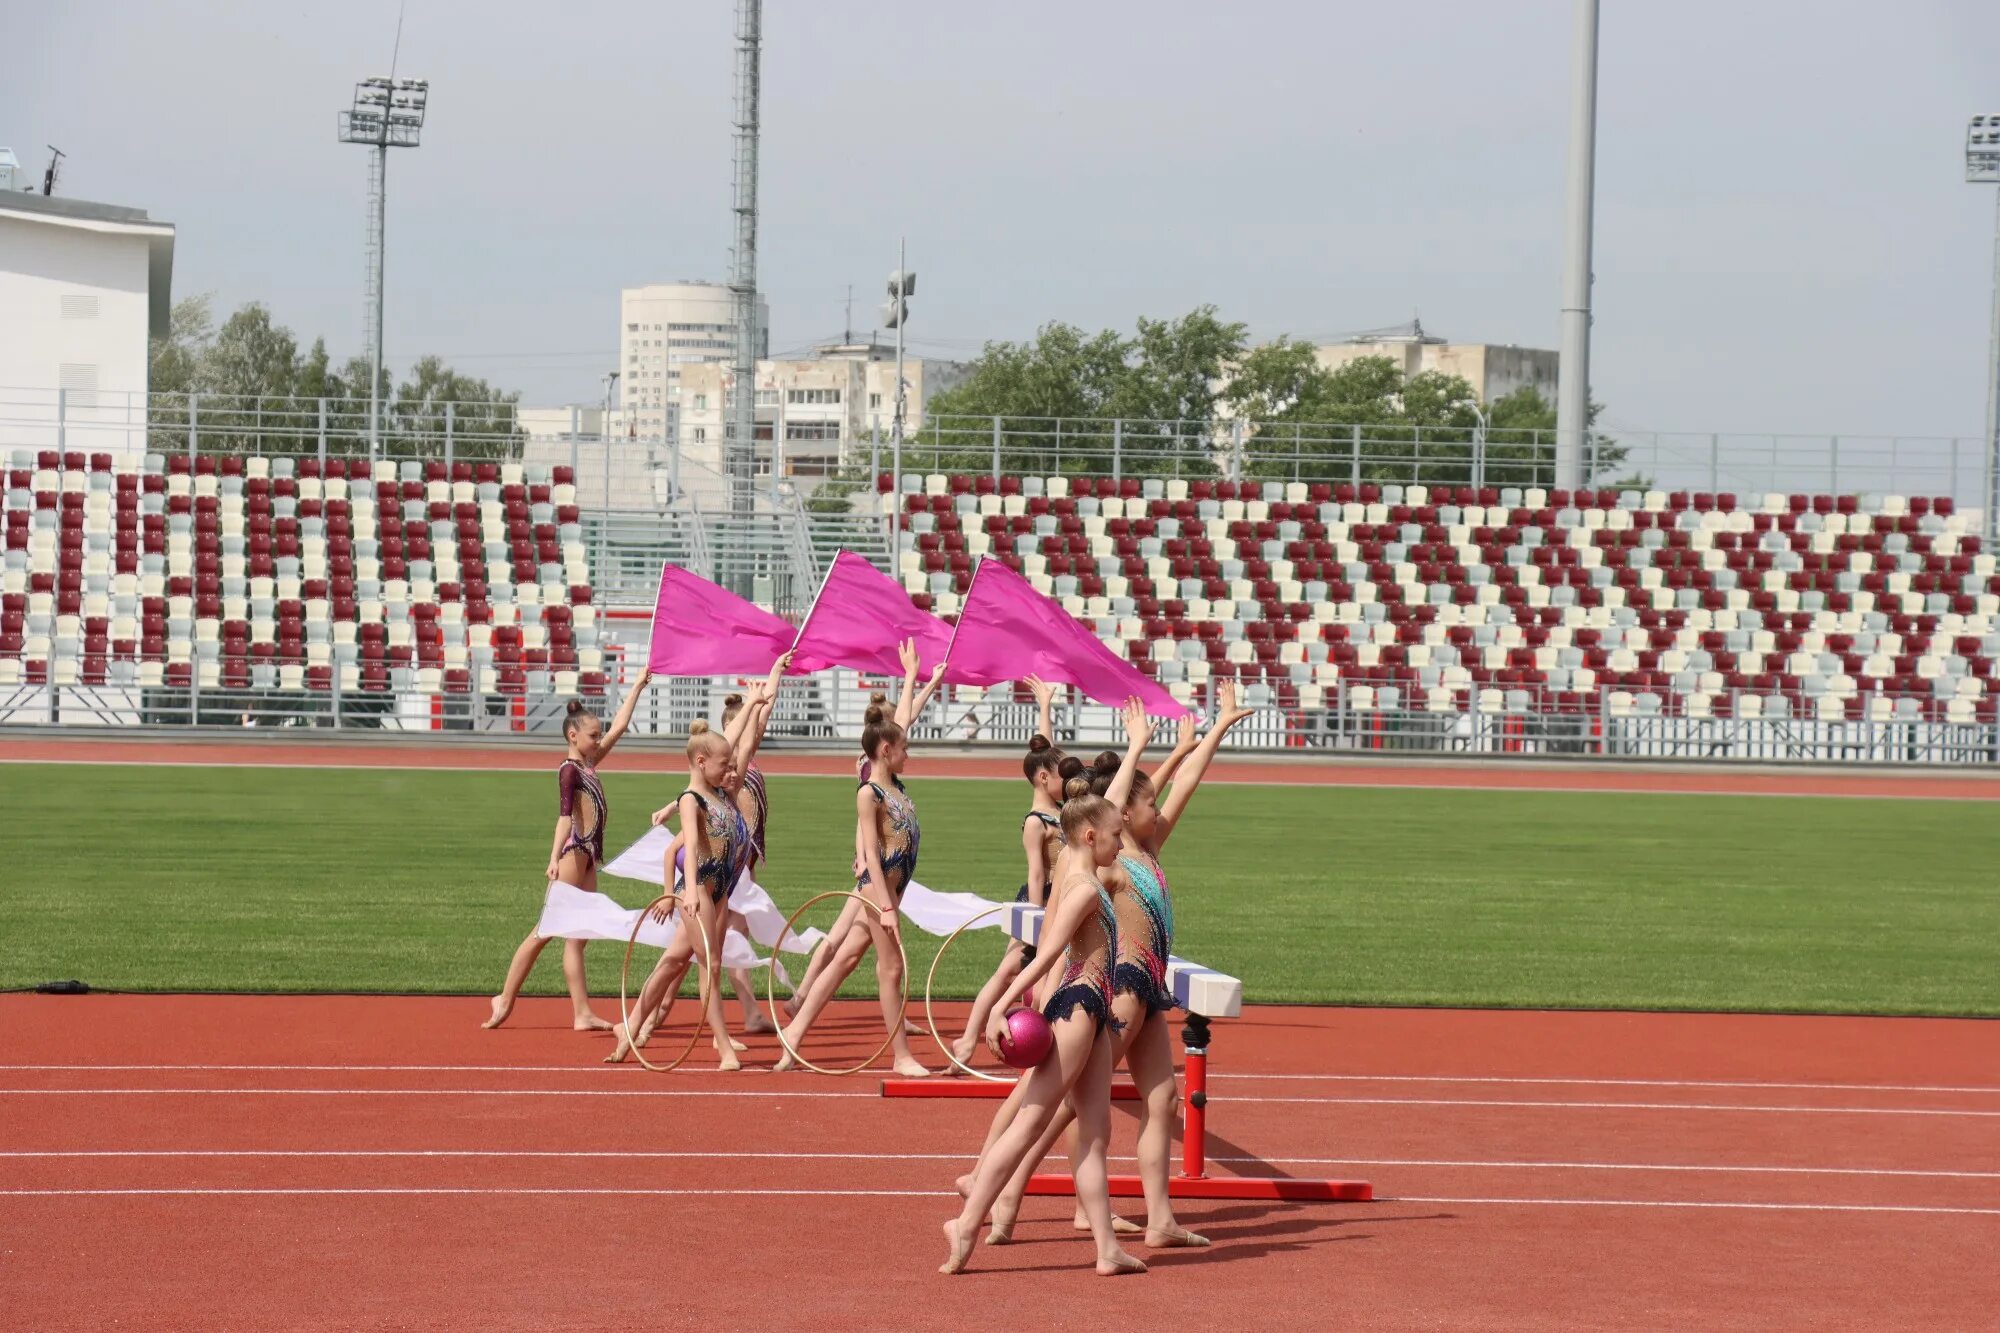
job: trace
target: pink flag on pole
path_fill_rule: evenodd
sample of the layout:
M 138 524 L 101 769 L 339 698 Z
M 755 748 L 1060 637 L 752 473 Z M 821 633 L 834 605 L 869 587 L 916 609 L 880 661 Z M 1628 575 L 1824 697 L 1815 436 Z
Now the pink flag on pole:
M 800 674 L 835 667 L 847 667 L 887 676 L 902 675 L 896 647 L 902 641 L 914 639 L 925 675 L 946 657 L 953 627 L 915 606 L 904 588 L 856 554 L 844 550 L 838 553 L 795 640 L 791 674 Z
M 763 675 L 792 643 L 793 629 L 787 622 L 731 592 L 672 563 L 663 566 L 650 637 L 648 668 L 657 675 Z
M 980 561 L 961 610 L 946 678 L 949 682 L 982 685 L 1014 680 L 1033 673 L 1048 681 L 1075 684 L 1088 698 L 1117 706 L 1136 694 L 1153 716 L 1185 717 L 1189 712 L 1166 688 L 1143 674 L 1019 574 L 990 557 Z

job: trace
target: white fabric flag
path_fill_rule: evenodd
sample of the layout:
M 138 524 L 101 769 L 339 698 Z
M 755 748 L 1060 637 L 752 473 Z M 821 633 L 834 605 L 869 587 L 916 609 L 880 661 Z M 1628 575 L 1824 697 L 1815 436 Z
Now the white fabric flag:
M 607 863 L 604 870 L 615 875 L 656 886 L 664 885 L 666 852 L 675 838 L 671 830 L 662 826 L 653 829 Z M 745 916 L 751 938 L 768 949 L 776 946 L 786 918 L 772 897 L 745 872 L 730 895 L 729 908 Z M 824 936 L 816 927 L 794 932 L 783 943 L 786 951 L 808 954 Z
M 626 909 L 604 893 L 583 890 L 562 882 L 550 884 L 536 933 L 544 938 L 597 939 L 624 942 L 632 939 L 634 924 L 645 909 Z M 753 968 L 766 963 L 739 933 L 732 931 L 724 935 L 723 964 L 726 969 Z M 662 923 L 648 917 L 639 924 L 637 942 L 663 949 L 672 944 L 680 926 L 676 917 Z
M 947 936 L 981 913 L 991 912 L 985 919 L 973 925 L 969 929 L 1005 928 L 1006 914 L 991 910 L 1012 904 L 990 900 L 968 892 L 937 892 L 916 881 L 907 884 L 900 906 L 901 913 L 921 929 L 936 936 Z

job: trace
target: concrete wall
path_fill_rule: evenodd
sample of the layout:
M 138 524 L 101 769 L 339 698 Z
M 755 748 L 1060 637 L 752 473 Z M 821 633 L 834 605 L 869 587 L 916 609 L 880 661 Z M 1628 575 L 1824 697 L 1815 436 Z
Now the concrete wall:
M 120 453 L 143 452 L 148 362 L 150 242 L 146 236 L 0 214 L 0 446 L 56 448 L 57 389 L 67 390 L 68 449 Z

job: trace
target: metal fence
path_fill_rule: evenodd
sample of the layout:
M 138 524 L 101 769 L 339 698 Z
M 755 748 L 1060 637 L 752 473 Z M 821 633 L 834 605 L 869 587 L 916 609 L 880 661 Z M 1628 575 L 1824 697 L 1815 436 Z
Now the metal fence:
M 1526 486 L 1554 484 L 1555 440 L 1553 431 L 1322 423 L 931 416 L 897 448 L 880 434 L 853 430 L 815 445 L 833 453 L 849 484 L 884 472 L 1251 479 L 1320 482 Z M 1950 496 L 1962 506 L 1983 508 L 1992 463 L 1979 438 L 1600 431 L 1586 441 L 1586 472 L 1593 486 L 1641 481 L 1664 488 L 1758 496 L 1775 491 Z M 112 453 L 232 453 L 303 457 L 370 457 L 366 402 L 355 400 L 0 389 L 0 453 L 12 448 Z M 715 449 L 687 451 L 676 437 L 564 432 L 530 437 L 516 403 L 416 402 L 387 403 L 378 458 L 442 461 L 538 458 L 577 467 L 580 505 L 623 512 L 659 512 L 690 491 L 719 500 L 727 490 Z M 761 488 L 810 494 L 826 480 L 815 472 L 784 476 L 789 461 L 765 447 L 756 461 Z
M 1265 687 L 1251 687 L 1249 701 L 1264 705 L 1226 738 L 1225 749 L 1244 752 L 1478 755 L 1917 765 L 1988 765 L 2000 763 L 2000 726 L 1990 721 L 1946 720 L 1927 707 L 1898 718 L 1865 708 L 1858 716 L 1821 716 L 1813 699 L 1787 700 L 1784 716 L 1746 716 L 1741 699 L 1714 717 L 1633 707 L 1602 690 L 1581 707 L 1485 709 L 1474 699 L 1448 710 L 1378 707 L 1342 686 L 1328 690 L 1324 707 L 1278 708 Z M 466 736 L 509 734 L 559 735 L 568 698 L 551 694 L 422 693 L 406 690 L 309 692 L 296 690 L 34 684 L 0 690 L 0 726 L 78 728 L 124 726 L 332 730 Z M 783 694 L 768 734 L 772 742 L 841 748 L 855 743 L 871 692 L 896 683 L 834 670 L 793 683 Z M 1036 712 L 1026 695 L 1004 686 L 978 691 L 947 688 L 913 730 L 916 741 L 1018 748 L 1034 733 Z M 695 717 L 718 721 L 725 696 L 742 688 L 736 681 L 673 677 L 651 683 L 634 716 L 634 734 L 682 737 Z M 1058 709 L 1057 741 L 1078 750 L 1118 748 L 1124 740 L 1116 709 L 1079 700 Z M 606 714 L 617 707 L 616 686 L 596 703 Z

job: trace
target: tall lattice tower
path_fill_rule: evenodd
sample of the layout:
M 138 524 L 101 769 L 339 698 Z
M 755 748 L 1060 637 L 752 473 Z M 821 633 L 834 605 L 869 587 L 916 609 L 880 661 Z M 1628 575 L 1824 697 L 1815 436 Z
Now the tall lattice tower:
M 757 288 L 758 174 L 761 26 L 761 0 L 738 0 L 736 11 L 736 68 L 733 213 L 735 236 L 730 284 L 733 304 L 734 342 L 733 390 L 727 419 L 725 456 L 733 513 L 746 518 L 751 511 L 755 468 L 755 378 L 758 355 Z

